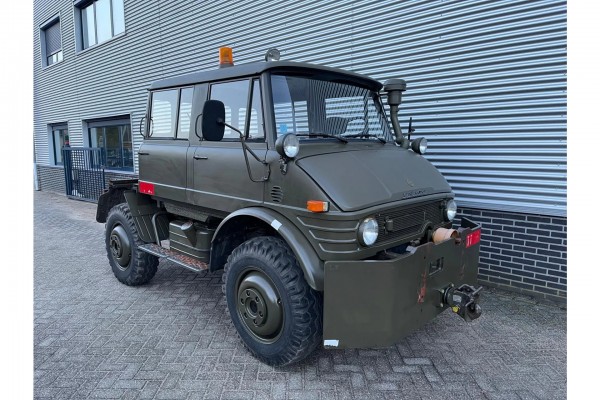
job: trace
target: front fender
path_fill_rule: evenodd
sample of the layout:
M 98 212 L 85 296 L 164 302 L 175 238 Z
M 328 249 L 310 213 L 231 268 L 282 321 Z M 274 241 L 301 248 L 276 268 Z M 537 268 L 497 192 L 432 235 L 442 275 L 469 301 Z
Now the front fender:
M 212 241 L 212 249 L 221 238 L 220 236 L 228 229 L 224 229 L 230 221 L 240 217 L 251 217 L 262 221 L 270 226 L 283 238 L 293 251 L 304 274 L 305 279 L 311 288 L 318 291 L 322 291 L 324 286 L 324 265 L 311 245 L 298 228 L 295 227 L 287 218 L 273 210 L 269 209 L 255 207 L 251 207 L 236 211 L 227 216 L 220 224 L 215 232 Z M 211 270 L 216 267 L 212 262 L 217 260 L 211 256 Z

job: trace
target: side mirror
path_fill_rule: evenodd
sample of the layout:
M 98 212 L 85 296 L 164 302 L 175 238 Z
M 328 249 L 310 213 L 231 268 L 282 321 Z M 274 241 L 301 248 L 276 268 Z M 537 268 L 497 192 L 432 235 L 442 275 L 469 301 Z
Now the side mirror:
M 216 100 L 208 100 L 204 103 L 202 115 L 202 135 L 205 140 L 210 141 L 221 141 L 224 135 L 225 125 L 225 107 L 223 102 Z

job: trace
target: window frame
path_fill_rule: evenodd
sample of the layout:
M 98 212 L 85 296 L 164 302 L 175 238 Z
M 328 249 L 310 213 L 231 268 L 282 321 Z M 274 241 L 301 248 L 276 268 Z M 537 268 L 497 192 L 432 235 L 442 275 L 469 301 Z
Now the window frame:
M 179 123 L 181 107 L 181 95 L 183 89 L 192 89 L 192 112 L 194 108 L 194 97 L 195 85 L 187 85 L 185 86 L 180 86 L 154 90 L 150 91 L 148 110 L 147 116 L 148 122 L 147 121 L 148 126 L 146 134 L 144 136 L 144 140 L 180 140 L 178 141 L 190 140 L 192 122 L 190 121 L 190 131 L 187 138 L 182 138 L 178 137 L 179 129 Z M 172 137 L 153 137 L 149 135 L 152 128 L 152 114 L 154 98 L 154 93 L 161 92 L 172 91 L 177 90 L 177 102 L 175 120 L 172 130 Z M 191 113 L 190 118 L 192 118 L 193 113 Z
M 114 33 L 115 26 L 114 19 L 114 13 L 113 0 L 109 0 L 110 20 L 110 25 L 111 37 L 101 42 L 98 42 L 98 28 L 96 8 L 96 3 L 98 0 L 77 0 L 73 2 L 74 25 L 76 44 L 76 53 L 81 53 L 105 44 L 126 35 L 127 29 L 124 0 L 123 1 L 123 31 L 117 34 Z M 84 27 L 82 13 L 84 9 L 91 5 L 93 6 L 94 26 L 94 33 L 95 43 L 84 48 Z
M 39 26 L 40 43 L 41 65 L 42 69 L 45 69 L 60 63 L 64 60 L 62 34 L 61 15 L 59 11 L 58 13 L 47 19 Z M 61 45 L 59 50 L 51 54 L 47 54 L 46 34 L 46 30 L 58 23 L 59 25 L 60 37 L 61 41 Z M 51 64 L 48 63 L 48 57 L 52 56 L 60 53 L 60 59 L 59 59 Z
M 248 92 L 246 102 L 246 113 L 244 117 L 243 133 L 246 142 L 251 143 L 267 143 L 267 136 L 265 122 L 265 110 L 262 93 L 263 93 L 261 76 L 248 76 L 250 77 L 237 78 L 219 81 L 208 82 L 208 88 L 207 99 L 212 101 L 212 89 L 214 85 L 245 81 L 248 81 Z M 251 116 L 252 114 L 251 109 L 254 87 L 254 82 L 258 82 L 261 108 L 262 119 L 263 123 L 263 137 L 254 139 L 248 139 L 250 131 Z M 224 138 L 219 142 L 225 142 L 236 143 L 242 141 L 239 137 L 234 139 L 230 138 Z
M 129 166 L 120 168 L 109 167 L 105 165 L 106 170 L 122 173 L 134 173 L 135 168 L 134 155 L 135 151 L 133 129 L 131 122 L 131 117 L 122 115 L 111 118 L 95 119 L 86 121 L 87 136 L 89 147 L 93 147 L 92 134 L 91 130 L 95 128 L 102 128 L 117 126 L 123 126 L 128 125 L 129 127 L 131 139 L 132 164 L 129 170 Z M 119 143 L 121 154 L 121 160 L 126 160 L 123 153 L 124 149 L 123 143 L 122 134 L 120 131 L 119 136 Z M 106 134 L 103 128 L 103 130 L 103 141 L 106 145 Z M 106 163 L 108 155 L 104 154 L 104 158 L 103 163 Z M 95 146 L 98 148 L 102 148 L 106 153 L 106 147 Z M 96 140 L 98 142 L 97 137 Z

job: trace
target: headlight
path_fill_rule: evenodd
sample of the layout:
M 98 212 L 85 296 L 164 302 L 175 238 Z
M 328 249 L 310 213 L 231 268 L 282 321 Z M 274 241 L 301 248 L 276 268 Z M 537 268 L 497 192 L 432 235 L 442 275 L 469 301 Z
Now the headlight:
M 358 231 L 358 238 L 360 243 L 364 246 L 370 246 L 374 244 L 377 239 L 379 231 L 379 227 L 376 219 L 372 217 L 365 218 L 360 224 Z
M 422 155 L 426 153 L 427 147 L 427 142 L 426 138 L 419 138 L 412 141 L 411 142 L 411 149 L 415 152 Z
M 276 149 L 279 154 L 284 157 L 290 158 L 294 158 L 298 154 L 300 145 L 299 140 L 295 134 L 289 133 L 278 137 L 275 144 Z
M 445 212 L 445 216 L 448 221 L 452 221 L 455 217 L 457 212 L 457 205 L 455 201 L 454 200 L 450 200 L 446 202 Z

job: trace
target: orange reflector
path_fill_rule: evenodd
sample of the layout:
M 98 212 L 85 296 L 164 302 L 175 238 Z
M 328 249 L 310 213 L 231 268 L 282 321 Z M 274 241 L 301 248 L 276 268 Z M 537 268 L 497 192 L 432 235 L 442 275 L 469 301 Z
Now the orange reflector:
M 465 247 L 467 248 L 472 246 L 480 242 L 481 234 L 481 230 L 479 229 L 467 235 L 466 240 Z
M 310 200 L 308 201 L 307 202 L 307 208 L 309 211 L 317 213 L 322 212 L 327 212 L 329 208 L 329 203 L 325 201 L 320 201 Z
M 219 49 L 219 65 L 222 66 L 232 66 L 233 64 L 233 57 L 232 48 L 228 47 L 222 47 L 220 48 Z
M 154 184 L 148 182 L 140 181 L 139 182 L 139 192 L 144 194 L 153 195 L 155 194 L 154 185 Z

